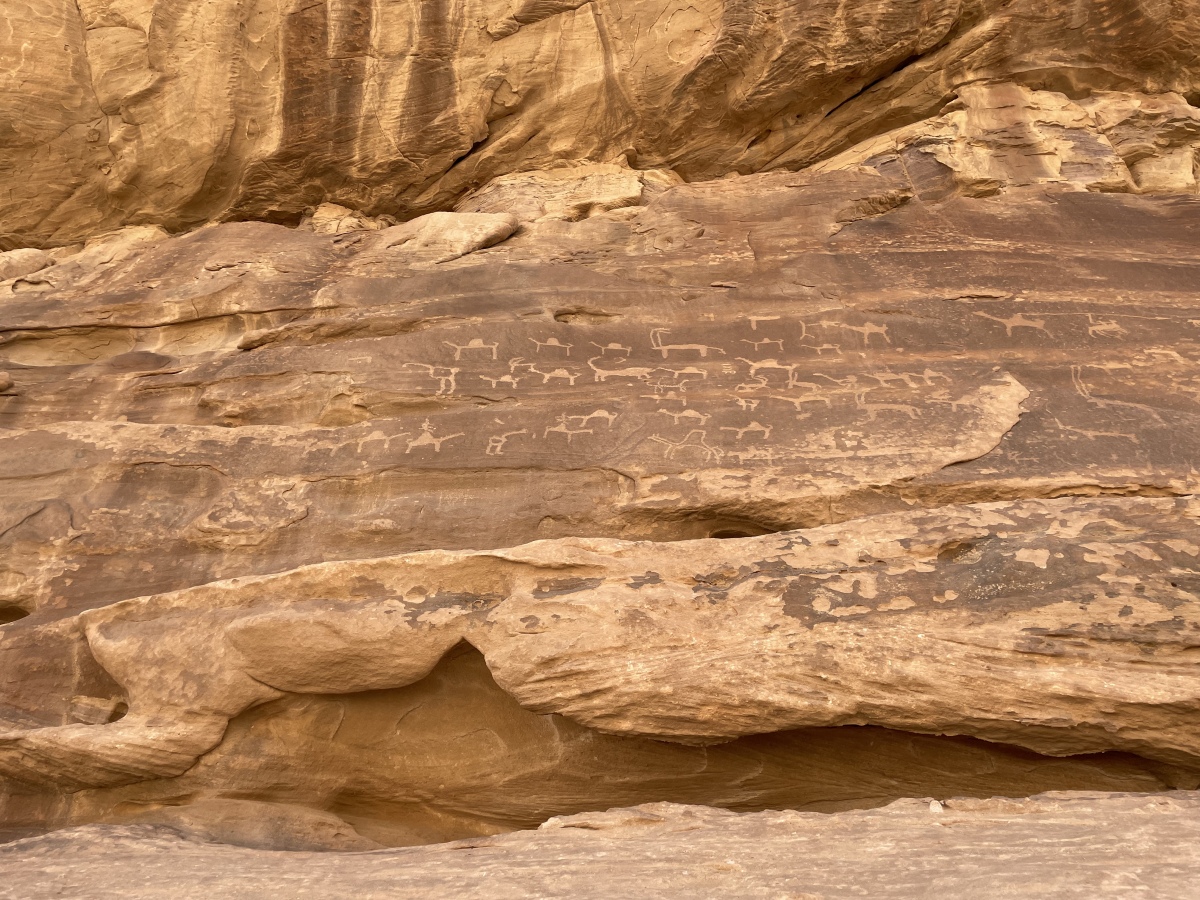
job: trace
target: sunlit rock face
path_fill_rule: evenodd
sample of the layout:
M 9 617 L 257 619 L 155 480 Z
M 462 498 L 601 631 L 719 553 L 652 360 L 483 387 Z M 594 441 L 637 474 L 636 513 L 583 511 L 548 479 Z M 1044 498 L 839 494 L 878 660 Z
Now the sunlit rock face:
M 681 815 L 702 831 L 776 839 L 780 821 L 725 814 L 787 808 L 852 823 L 908 821 L 904 798 L 975 798 L 983 841 L 1011 810 L 1060 823 L 1184 809 L 1199 784 L 1200 478 L 1200 10 L 1194 3 L 1082 2 L 1049 12 L 1032 3 L 523 2 L 90 2 L 18 3 L 0 12 L 0 186 L 0 837 L 102 823 L 61 837 L 154 855 L 167 834 L 261 849 L 359 850 L 483 838 L 590 811 L 665 802 L 701 808 L 632 812 L 565 829 L 626 829 L 669 845 Z M 1151 794 L 1083 801 L 985 801 L 1061 790 Z M 553 828 L 511 852 L 552 853 Z
M 1200 87 L 1196 0 L 1087 0 L 1050 8 L 1038 0 L 880 0 L 792 3 L 775 0 L 593 0 L 320 0 L 216 0 L 182 5 L 162 0 L 15 0 L 5 5 L 0 94 L 6 121 L 0 133 L 0 172 L 7 185 L 0 202 L 0 239 L 14 246 L 61 243 L 118 225 L 155 223 L 179 231 L 213 219 L 263 219 L 293 224 L 321 201 L 400 218 L 444 209 L 496 176 L 586 161 L 672 169 L 689 181 L 807 165 L 859 141 L 938 114 L 962 87 L 1000 79 L 1083 99 L 1100 90 L 1195 95 Z

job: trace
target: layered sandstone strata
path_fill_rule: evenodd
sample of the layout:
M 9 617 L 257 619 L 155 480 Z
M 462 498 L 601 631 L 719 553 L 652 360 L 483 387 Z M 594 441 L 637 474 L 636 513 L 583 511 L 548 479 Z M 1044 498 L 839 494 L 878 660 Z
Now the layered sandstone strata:
M 362 850 L 533 829 L 550 817 L 662 801 L 731 809 L 845 812 L 912 797 L 1021 797 L 1049 790 L 1153 792 L 1164 799 L 1078 801 L 1067 817 L 1185 817 L 1199 780 L 1200 382 L 1200 117 L 1193 4 L 1097 0 L 1047 12 L 1032 3 L 471 3 L 176 4 L 89 1 L 77 7 L 19 3 L 0 16 L 43 43 L 5 43 L 7 80 L 38 99 L 0 93 L 10 117 L 0 141 L 0 817 L 6 837 L 100 821 L 264 848 Z M 708 810 L 697 828 L 734 835 L 751 820 Z M 130 859 L 155 851 L 158 831 L 80 832 L 129 836 Z M 12 853 L 56 852 L 53 839 Z
M 327 0 L 323 2 L 220 0 L 185 6 L 161 0 L 9 0 L 4 11 L 0 100 L 7 120 L 0 134 L 0 239 L 14 246 L 62 243 L 122 224 L 161 224 L 176 230 L 227 217 L 295 222 L 321 201 L 400 218 L 444 209 L 497 176 L 586 160 L 675 170 L 689 180 L 807 165 L 868 137 L 937 115 L 963 85 L 1002 79 L 1078 97 L 1111 90 L 1192 95 L 1200 91 L 1196 0 L 1086 0 L 1062 9 L 1037 0 L 822 0 L 798 5 L 777 0 L 590 0 Z

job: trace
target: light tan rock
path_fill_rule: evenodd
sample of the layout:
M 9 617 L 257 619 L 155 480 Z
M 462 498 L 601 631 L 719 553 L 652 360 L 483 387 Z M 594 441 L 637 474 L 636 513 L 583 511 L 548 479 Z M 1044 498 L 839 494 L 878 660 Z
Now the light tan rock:
M 1200 112 L 1176 95 L 1153 96 L 1102 92 L 1075 102 L 1062 93 L 1032 90 L 1014 83 L 981 83 L 964 86 L 945 115 L 877 137 L 813 167 L 813 172 L 832 171 L 856 165 L 901 165 L 923 199 L 941 199 L 952 191 L 983 198 L 1005 189 L 1040 184 L 1058 184 L 1088 191 L 1157 193 L 1196 193 L 1195 164 L 1200 148 Z
M 30 248 L 9 251 L 4 253 L 0 253 L 0 281 L 6 281 L 30 274 L 51 265 L 52 259 L 50 254 L 40 250 Z
M 575 222 L 599 213 L 642 206 L 663 190 L 682 181 L 673 172 L 660 170 L 638 171 L 625 166 L 593 164 L 505 175 L 495 179 L 460 202 L 456 208 L 464 212 L 508 213 L 524 223 L 547 218 Z
M 25 729 L 0 735 L 0 765 L 7 776 L 43 784 L 99 786 L 181 774 L 220 740 L 226 719 L 285 693 L 341 693 L 401 687 L 423 678 L 461 640 L 479 648 L 498 684 L 534 713 L 556 713 L 601 731 L 700 744 L 790 728 L 870 724 L 918 732 L 969 735 L 1059 755 L 1117 749 L 1192 768 L 1200 766 L 1200 737 L 1179 714 L 1200 702 L 1200 681 L 1178 654 L 1198 626 L 1190 584 L 1197 574 L 1200 522 L 1194 501 L 1141 499 L 1071 500 L 969 506 L 880 517 L 777 536 L 655 545 L 597 540 L 549 541 L 503 551 L 418 554 L 390 559 L 324 564 L 281 575 L 221 582 L 187 591 L 116 604 L 80 615 L 77 632 L 118 686 L 130 712 L 116 724 Z
M 21 44 L 0 78 L 41 91 L 44 109 L 0 96 L 0 151 L 0 245 L 36 267 L 0 284 L 0 829 L 12 834 L 84 823 L 160 823 L 200 838 L 274 849 L 418 844 L 535 827 L 549 817 L 661 799 L 729 808 L 837 811 L 926 796 L 939 816 L 959 797 L 1021 796 L 1048 789 L 1171 791 L 1200 783 L 1196 668 L 1198 399 L 1195 4 L 1099 0 L 1048 13 L 1034 2 L 708 3 L 309 3 L 275 7 L 218 0 L 184 11 L 152 0 L 97 0 L 41 10 L 16 2 L 0 30 L 64 47 L 53 74 Z
M 387 250 L 398 249 L 417 264 L 424 263 L 436 264 L 452 261 L 477 250 L 487 248 L 503 241 L 515 232 L 519 225 L 517 218 L 506 213 L 439 212 L 426 215 L 387 229 L 381 234 L 379 246 Z
M 441 846 L 362 854 L 274 853 L 214 846 L 186 840 L 166 828 L 89 826 L 0 847 L 0 896 L 29 900 L 85 894 L 97 900 L 148 900 L 287 893 L 298 898 L 411 897 L 448 896 L 501 899 L 711 896 L 821 900 L 860 895 L 907 900 L 930 894 L 1024 898 L 1158 897 L 1176 900 L 1192 898 L 1197 870 L 1197 797 L 1194 793 L 1168 795 L 1048 794 L 1027 800 L 955 801 L 905 800 L 881 810 L 827 816 L 793 812 L 742 814 L 662 803 L 554 819 L 535 832 L 469 840 Z
M 324 203 L 317 207 L 312 214 L 304 219 L 299 227 L 303 230 L 310 230 L 318 234 L 336 235 L 362 231 L 375 231 L 396 224 L 394 219 L 387 217 L 372 218 L 333 203 Z
M 343 694 L 289 694 L 233 718 L 220 744 L 183 775 L 114 787 L 79 790 L 52 806 L 53 792 L 42 794 L 43 808 L 8 809 L 8 825 L 41 828 L 75 823 L 185 821 L 204 828 L 210 839 L 239 843 L 247 840 L 237 822 L 259 820 L 248 801 L 261 803 L 278 846 L 299 847 L 319 841 L 307 817 L 314 811 L 344 819 L 345 828 L 386 845 L 422 844 L 539 826 L 547 817 L 634 803 L 652 798 L 744 810 L 791 808 L 826 812 L 883 805 L 902 796 L 1021 796 L 1049 789 L 1158 791 L 1197 785 L 1200 774 L 1121 752 L 1051 758 L 1000 743 L 857 726 L 792 729 L 702 747 L 599 732 L 558 715 L 540 715 L 524 709 L 495 683 L 480 652 L 461 644 L 446 655 L 428 676 L 404 688 Z
M 797 5 L 779 0 L 537 2 L 432 0 L 264 4 L 242 0 L 211 0 L 200 12 L 157 0 L 14 0 L 5 8 L 0 89 L 4 182 L 13 185 L 0 207 L 3 248 L 73 241 L 119 225 L 156 223 L 175 231 L 230 217 L 295 222 L 322 202 L 400 219 L 447 209 L 497 176 L 573 163 L 625 161 L 639 169 L 674 169 L 690 181 L 809 164 L 878 134 L 936 115 L 962 87 L 1001 78 L 1079 96 L 1096 89 L 1195 95 L 1200 83 L 1195 51 L 1197 0 L 1085 0 L 1062 14 L 1047 14 L 1042 0 L 871 0 L 848 7 L 832 0 Z

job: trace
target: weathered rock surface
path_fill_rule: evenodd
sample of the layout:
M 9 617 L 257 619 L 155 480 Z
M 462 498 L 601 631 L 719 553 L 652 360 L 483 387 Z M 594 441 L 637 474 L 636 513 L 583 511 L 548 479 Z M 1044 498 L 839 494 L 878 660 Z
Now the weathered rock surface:
M 905 800 L 880 810 L 826 816 L 797 812 L 738 814 L 713 809 L 659 804 L 553 819 L 537 831 L 471 840 L 437 847 L 344 854 L 274 853 L 197 843 L 165 828 L 89 826 L 0 847 L 0 897 L 24 900 L 78 896 L 107 900 L 286 896 L 301 898 L 383 897 L 566 898 L 717 896 L 739 898 L 801 898 L 966 896 L 1094 898 L 1153 897 L 1186 900 L 1194 896 L 1200 834 L 1200 801 L 1195 793 L 1169 795 L 1049 794 L 1025 800 Z
M 160 0 L 8 0 L 0 33 L 0 105 L 5 121 L 0 137 L 0 239 L 12 246 L 73 240 L 122 224 L 161 224 L 175 231 L 225 216 L 295 222 L 322 201 L 401 218 L 445 209 L 494 177 L 565 163 L 627 161 L 640 169 L 670 168 L 690 180 L 809 164 L 868 137 L 936 115 L 962 86 L 1003 79 L 1076 96 L 1097 90 L 1172 92 L 1194 97 L 1200 90 L 1196 0 L 1082 0 L 1063 10 L 1038 0 L 823 0 L 799 5 L 775 0 L 652 0 L 645 2 L 554 0 L 324 0 L 318 3 L 212 0 L 194 8 Z
M 1200 778 L 1200 677 L 1191 658 L 1200 639 L 1200 510 L 1192 499 L 1121 499 L 1002 502 L 874 517 L 782 535 L 660 544 L 558 539 L 503 551 L 422 554 L 315 566 L 110 605 L 45 627 L 73 647 L 72 658 L 95 658 L 116 689 L 90 706 L 127 715 L 0 733 L 0 771 L 19 782 L 75 790 L 69 809 L 41 813 L 85 820 L 193 800 L 207 790 L 234 797 L 296 802 L 364 820 L 367 837 L 400 844 L 537 824 L 547 813 L 625 802 L 643 792 L 747 808 L 868 803 L 929 784 L 920 767 L 938 767 L 941 790 L 1018 793 L 1053 785 L 1194 786 Z M 894 732 L 798 732 L 696 752 L 659 743 L 712 744 L 748 735 L 849 725 L 978 737 L 1057 756 L 1117 750 L 1139 755 L 1054 764 L 996 746 L 909 740 Z M 413 694 L 386 693 L 422 680 L 463 641 L 481 655 L 456 658 Z M 306 701 L 302 696 L 377 692 L 371 700 Z M 28 717 L 52 713 L 44 697 L 28 697 Z M 228 720 L 271 700 L 274 704 L 229 730 Z
M 1048 12 L 1032 0 L 817 2 L 294 2 L 16 1 L 0 15 L 0 301 L 0 835 L 94 823 L 161 829 L 252 848 L 363 850 L 533 829 L 550 817 L 662 801 L 750 811 L 785 808 L 837 814 L 909 797 L 1021 797 L 1049 790 L 1168 792 L 1200 786 L 1200 374 L 1200 41 L 1196 0 L 1090 0 Z M 1035 802 L 1011 808 L 1055 816 L 1188 815 L 1191 796 Z M 679 814 L 733 835 L 748 822 L 804 821 L 670 811 L 654 841 L 670 847 Z

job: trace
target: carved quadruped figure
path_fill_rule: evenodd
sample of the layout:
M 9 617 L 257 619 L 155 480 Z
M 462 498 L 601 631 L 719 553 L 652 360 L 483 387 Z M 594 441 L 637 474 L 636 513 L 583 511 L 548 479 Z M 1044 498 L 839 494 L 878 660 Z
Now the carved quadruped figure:
M 670 390 L 665 393 L 656 393 L 649 395 L 638 395 L 643 399 L 652 399 L 658 404 L 678 401 L 682 407 L 687 407 L 688 403 L 688 399 L 685 393 Z
M 429 376 L 437 381 L 440 385 L 435 395 L 446 396 L 453 394 L 456 389 L 456 376 L 462 369 L 438 366 L 422 363 L 403 363 L 404 368 L 423 368 Z
M 594 382 L 603 382 L 612 377 L 630 378 L 643 381 L 648 380 L 656 369 L 652 367 L 628 367 L 616 369 L 602 369 L 596 364 L 596 360 L 603 360 L 604 356 L 597 356 L 589 359 L 587 363 L 594 373 Z M 624 357 L 613 361 L 617 366 L 625 362 Z
M 707 358 L 708 352 L 714 351 L 723 355 L 727 352 L 721 348 L 699 344 L 662 344 L 662 336 L 670 333 L 667 329 L 657 328 L 650 331 L 650 342 L 653 349 L 661 351 L 663 358 L 667 359 L 671 351 L 690 351 L 697 352 L 703 358 Z
M 536 346 L 536 353 L 540 354 L 542 348 L 547 347 L 565 350 L 565 355 L 569 357 L 573 344 L 562 344 L 557 337 L 552 336 L 544 341 L 540 341 L 535 338 L 529 338 Z
M 693 366 L 680 369 L 676 369 L 665 367 L 660 367 L 654 371 L 670 372 L 675 379 L 685 380 L 682 376 L 691 375 L 699 376 L 700 380 L 707 380 L 708 376 L 708 372 Z
M 865 377 L 878 381 L 881 387 L 889 387 L 893 382 L 902 381 L 908 388 L 915 388 L 921 385 L 933 387 L 934 379 L 941 379 L 950 383 L 950 378 L 941 373 L 935 372 L 927 368 L 923 373 L 916 373 L 906 372 L 896 373 L 891 371 L 864 373 Z
M 1000 318 L 977 310 L 974 315 L 999 323 L 1005 327 L 1006 335 L 1012 337 L 1014 327 L 1023 327 L 1041 331 L 1049 336 L 1049 332 L 1045 326 L 1045 319 L 1029 319 L 1022 312 L 1006 319 Z
M 1089 313 L 1088 318 L 1089 322 L 1088 333 L 1090 337 L 1111 337 L 1115 338 L 1127 335 L 1128 331 L 1116 321 L 1111 319 L 1105 320 L 1095 321 L 1094 314 Z
M 794 381 L 797 364 L 783 363 L 774 358 L 756 361 L 738 357 L 738 361 L 746 363 L 749 367 L 749 377 L 756 379 L 766 377 L 759 375 L 760 370 L 777 370 L 786 373 L 789 386 Z
M 764 440 L 769 439 L 774 426 L 772 425 L 763 425 L 755 420 L 745 427 L 740 427 L 722 426 L 721 431 L 731 431 L 736 433 L 737 440 L 743 440 L 746 434 L 753 431 L 761 434 Z
M 767 345 L 773 344 L 777 346 L 778 352 L 782 353 L 784 348 L 782 339 L 764 339 L 759 340 L 741 339 L 739 342 L 751 344 L 754 348 L 756 352 L 759 352 L 760 348 Z
M 767 399 L 774 399 L 793 404 L 794 410 L 798 413 L 802 412 L 803 403 L 823 403 L 828 408 L 832 409 L 832 403 L 830 399 L 819 392 L 819 388 L 815 385 L 805 382 L 797 382 L 795 386 L 807 387 L 813 389 L 816 393 L 797 397 L 775 394 L 767 395 Z
M 488 443 L 485 452 L 487 455 L 496 456 L 503 455 L 503 451 L 506 444 L 509 439 L 518 435 L 523 435 L 528 433 L 527 429 L 521 429 L 516 431 L 506 432 L 499 435 L 493 435 L 489 437 Z
M 434 435 L 430 419 L 425 419 L 421 427 L 421 433 L 414 439 L 407 441 L 406 454 L 417 448 L 431 446 L 435 453 L 440 453 L 441 445 L 446 442 L 466 435 L 463 433 L 459 433 L 438 437 Z
M 555 378 L 568 381 L 569 385 L 574 386 L 576 379 L 581 375 L 577 370 L 560 367 L 549 371 L 543 371 L 532 364 L 524 363 L 529 372 L 542 376 L 542 384 L 547 384 L 550 380 Z
M 865 401 L 866 391 L 855 394 L 856 406 L 868 412 L 868 421 L 872 422 L 876 420 L 879 414 L 885 412 L 892 412 L 906 415 L 911 419 L 919 419 L 920 413 L 916 407 L 907 404 L 889 403 L 869 403 Z
M 597 409 L 591 413 L 584 415 L 567 415 L 567 421 L 579 421 L 580 425 L 586 425 L 594 419 L 604 419 L 610 429 L 619 415 L 603 409 Z
M 454 361 L 461 361 L 461 355 L 464 351 L 479 350 L 489 351 L 493 360 L 497 359 L 498 343 L 485 343 L 482 338 L 475 337 L 469 340 L 467 344 L 463 345 L 458 345 L 448 341 L 443 341 L 443 344 L 454 349 Z
M 518 387 L 519 383 L 521 379 L 517 378 L 514 374 L 510 374 L 495 377 L 483 375 L 477 376 L 482 380 L 489 382 L 490 386 L 494 389 L 500 384 L 506 384 L 510 385 L 514 388 Z
M 840 379 L 820 373 L 813 373 L 813 377 L 818 377 L 827 380 L 844 388 L 858 390 L 858 377 L 854 375 L 849 375 Z
M 625 359 L 632 355 L 632 348 L 614 342 L 604 345 L 598 344 L 594 342 L 589 342 L 591 346 L 595 347 L 601 351 L 600 356 L 604 356 L 610 351 L 616 352 L 617 354 Z
M 697 424 L 701 425 L 705 425 L 711 416 L 694 409 L 688 409 L 681 412 L 673 412 L 669 410 L 660 409 L 656 412 L 669 416 L 673 419 L 673 424 L 679 425 L 682 419 L 697 420 Z
M 877 335 L 883 338 L 884 342 L 889 345 L 893 342 L 888 333 L 888 326 L 869 323 L 859 326 L 851 325 L 846 323 L 819 321 L 813 325 L 828 328 L 834 328 L 853 331 L 863 335 L 864 345 L 870 347 L 870 337 Z
M 691 430 L 681 441 L 673 441 L 658 435 L 652 435 L 649 439 L 666 446 L 665 457 L 673 460 L 677 451 L 684 449 L 693 449 L 702 452 L 706 461 L 720 460 L 724 455 L 724 451 L 718 448 L 710 446 L 706 441 L 707 433 L 703 430 Z
M 765 376 L 753 376 L 753 383 L 749 382 L 743 382 L 738 384 L 735 388 L 735 393 L 741 394 L 746 393 L 752 393 L 767 388 L 768 384 Z
M 573 418 L 580 418 L 563 414 L 556 417 L 557 425 L 547 427 L 544 431 L 543 438 L 548 437 L 550 433 L 555 432 L 564 434 L 567 439 L 567 443 L 570 444 L 573 437 L 578 434 L 594 434 L 593 430 L 584 428 L 576 429 L 569 428 L 569 421 Z

